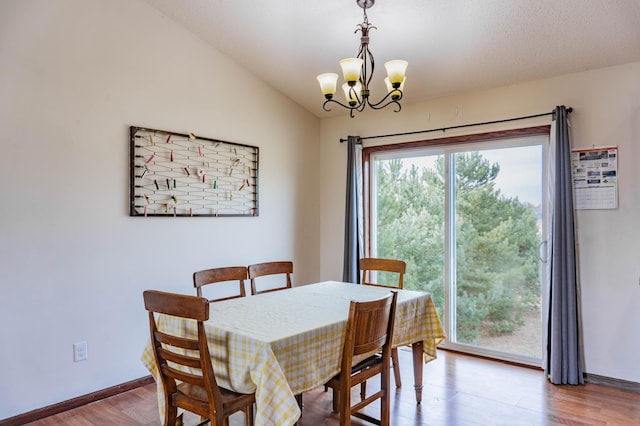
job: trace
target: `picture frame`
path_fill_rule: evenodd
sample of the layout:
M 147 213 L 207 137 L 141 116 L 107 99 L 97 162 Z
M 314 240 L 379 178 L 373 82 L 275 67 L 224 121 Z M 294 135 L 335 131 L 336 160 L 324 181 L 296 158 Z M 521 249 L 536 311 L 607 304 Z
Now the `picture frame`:
M 161 216 L 166 217 L 193 217 L 258 216 L 258 169 L 259 147 L 198 136 L 193 133 L 185 133 L 131 126 L 130 131 L 130 216 L 145 217 Z

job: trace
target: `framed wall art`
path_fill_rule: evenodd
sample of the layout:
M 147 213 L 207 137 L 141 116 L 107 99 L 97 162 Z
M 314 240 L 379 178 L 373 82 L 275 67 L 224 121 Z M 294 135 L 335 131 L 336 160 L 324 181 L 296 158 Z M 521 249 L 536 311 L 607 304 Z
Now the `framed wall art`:
M 185 134 L 175 132 L 131 126 L 130 131 L 130 216 L 167 216 L 180 217 L 207 216 L 211 217 L 228 216 L 258 216 L 258 147 L 198 136 L 193 133 Z

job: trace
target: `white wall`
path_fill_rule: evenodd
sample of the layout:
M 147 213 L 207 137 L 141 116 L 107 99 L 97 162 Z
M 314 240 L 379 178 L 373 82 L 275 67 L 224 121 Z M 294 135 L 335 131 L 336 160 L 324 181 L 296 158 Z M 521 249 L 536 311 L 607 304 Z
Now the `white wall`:
M 150 288 L 193 294 L 191 272 L 203 268 L 292 258 L 296 285 L 318 280 L 319 272 L 318 120 L 143 2 L 127 0 L 3 0 L 0 4 L 0 216 L 0 420 L 147 375 L 139 359 L 149 331 L 142 300 L 142 290 Z M 132 125 L 162 129 L 260 146 L 259 218 L 145 218 L 128 216 L 129 154 L 128 128 Z M 87 340 L 89 360 L 72 363 L 72 343 Z
M 191 272 L 205 267 L 256 262 L 273 259 L 294 259 L 296 284 L 341 278 L 346 147 L 337 140 L 350 134 L 364 136 L 418 130 L 547 112 L 562 104 L 573 107 L 573 145 L 579 147 L 617 144 L 620 148 L 620 208 L 606 211 L 582 211 L 578 214 L 586 372 L 640 382 L 637 355 L 640 351 L 640 262 L 640 227 L 636 226 L 640 204 L 640 167 L 640 63 L 558 77 L 404 106 L 402 112 L 380 111 L 347 118 L 318 120 L 144 3 L 128 0 L 0 0 L 0 331 L 0 420 L 147 375 L 139 359 L 148 330 L 140 292 L 152 288 L 192 294 Z M 132 218 L 128 216 L 128 127 L 132 125 L 183 132 L 260 146 L 260 216 L 256 218 Z M 89 361 L 72 363 L 72 343 L 88 340 Z
M 573 148 L 619 145 L 619 208 L 615 210 L 582 210 L 577 214 L 585 368 L 588 373 L 636 382 L 640 382 L 640 368 L 638 362 L 640 348 L 640 175 L 640 62 L 626 65 L 584 72 L 445 98 L 419 104 L 405 105 L 400 113 L 384 110 L 360 115 L 353 119 L 339 117 L 322 120 L 321 129 L 321 279 L 340 279 L 342 272 L 344 193 L 346 166 L 346 144 L 340 144 L 338 140 L 349 135 L 370 136 L 423 130 L 551 112 L 558 105 L 572 106 L 575 111 L 570 115 Z M 508 125 L 475 127 L 456 132 L 446 132 L 446 136 L 542 124 L 542 119 L 537 119 Z M 387 139 L 386 143 L 441 137 L 441 133 Z M 376 140 L 376 144 L 385 143 L 384 139 Z

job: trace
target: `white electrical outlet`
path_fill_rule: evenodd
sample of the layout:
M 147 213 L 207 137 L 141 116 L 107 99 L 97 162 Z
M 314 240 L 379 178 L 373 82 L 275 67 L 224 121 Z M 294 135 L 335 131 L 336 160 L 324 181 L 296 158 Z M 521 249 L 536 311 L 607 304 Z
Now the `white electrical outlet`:
M 74 354 L 74 362 L 76 362 L 83 361 L 88 359 L 87 344 L 86 340 L 81 342 L 78 342 L 73 344 Z

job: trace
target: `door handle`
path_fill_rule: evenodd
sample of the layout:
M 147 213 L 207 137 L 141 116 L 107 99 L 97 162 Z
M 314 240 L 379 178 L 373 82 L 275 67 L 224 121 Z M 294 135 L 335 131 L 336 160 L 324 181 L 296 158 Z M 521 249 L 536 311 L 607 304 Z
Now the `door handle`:
M 548 255 L 547 250 L 548 246 L 548 242 L 549 241 L 545 240 L 541 242 L 540 241 L 538 253 L 539 260 L 543 263 L 547 263 L 548 259 Z M 544 252 L 543 249 L 543 245 L 544 247 Z

